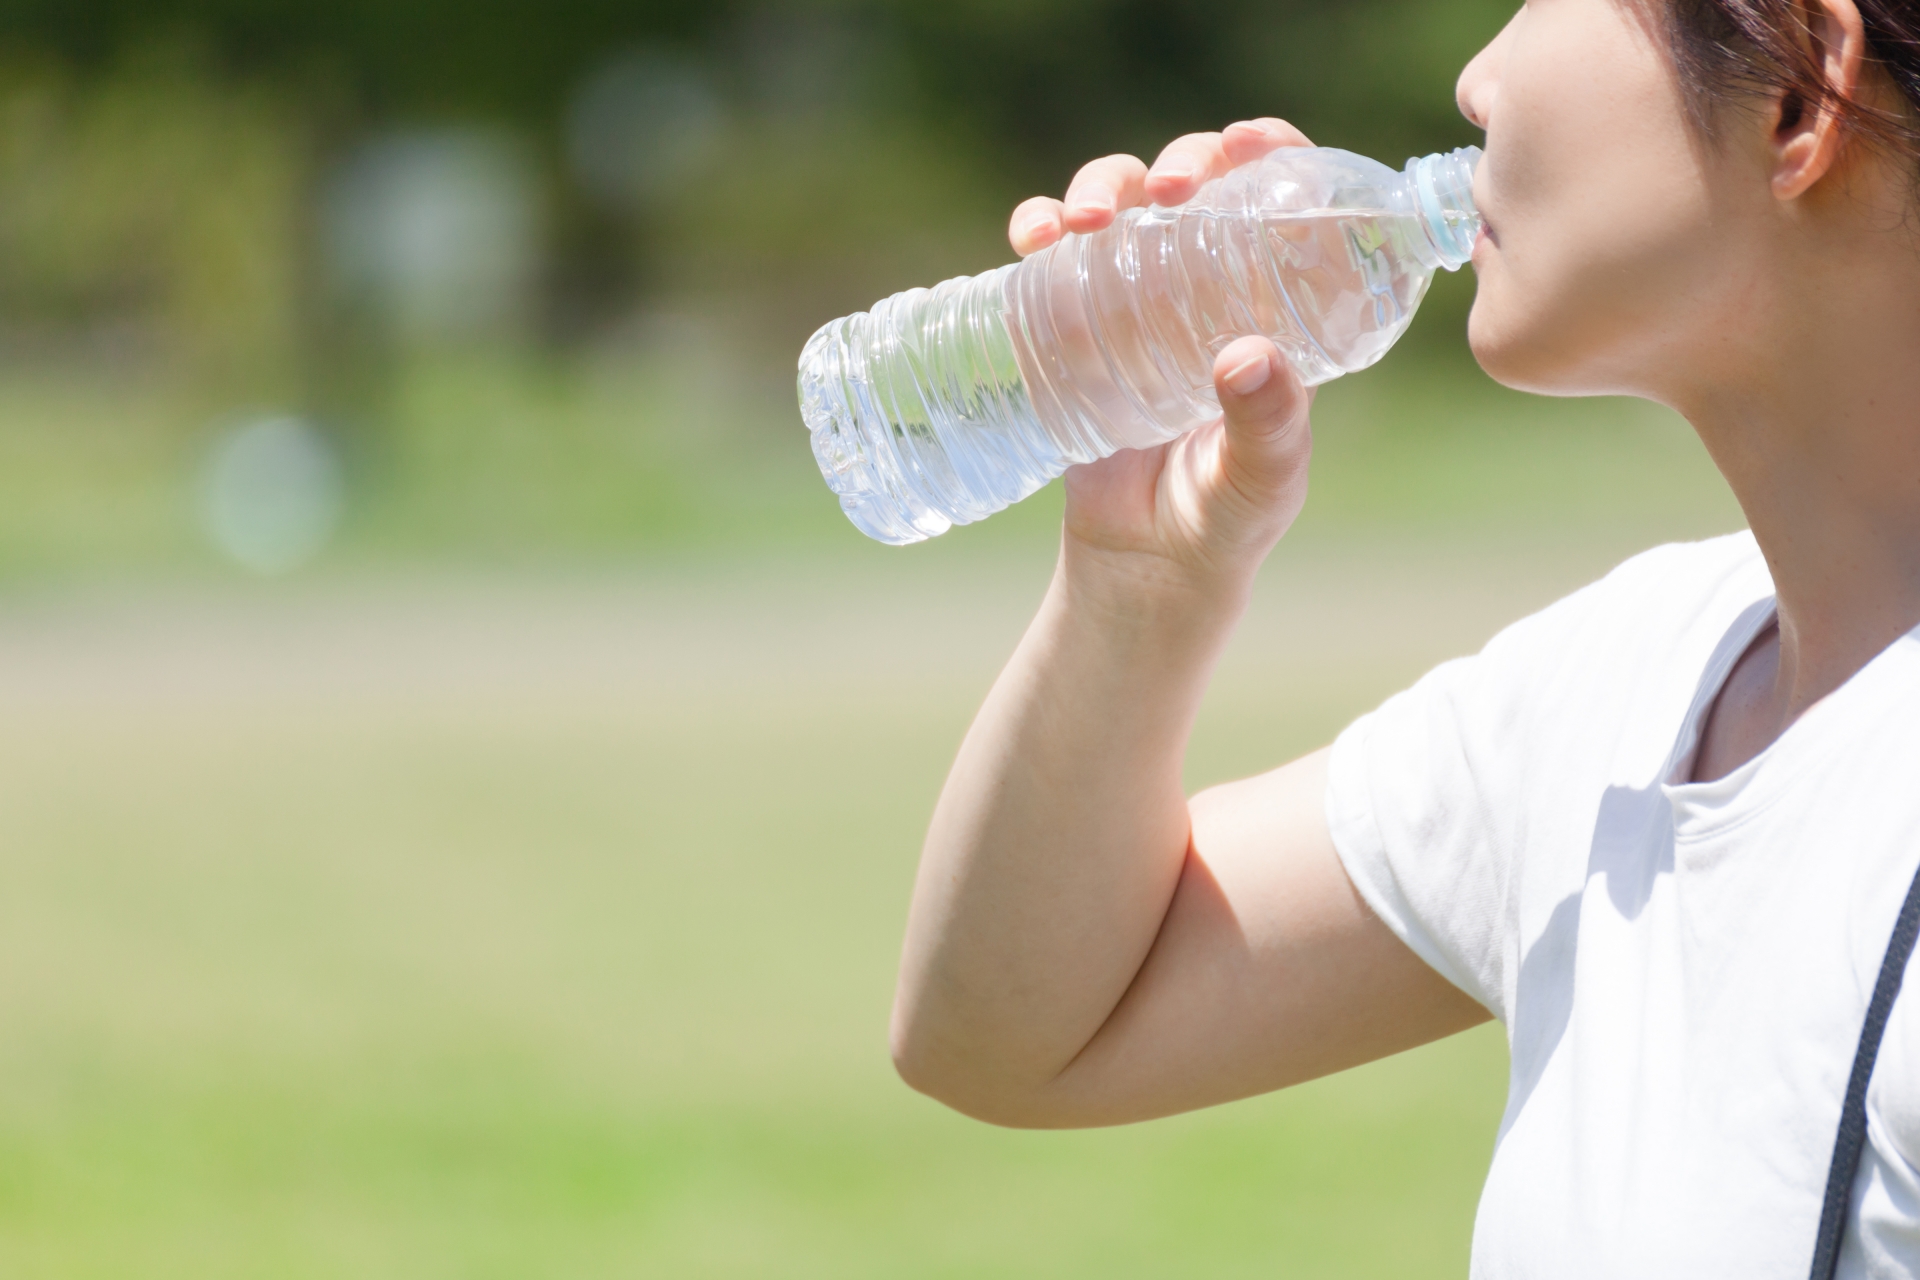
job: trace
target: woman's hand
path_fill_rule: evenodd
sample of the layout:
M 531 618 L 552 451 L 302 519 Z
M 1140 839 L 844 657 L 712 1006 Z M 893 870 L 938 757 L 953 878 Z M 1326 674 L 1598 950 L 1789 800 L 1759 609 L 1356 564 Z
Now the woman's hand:
M 1274 345 L 1262 336 L 1240 337 L 1219 354 L 1213 373 L 1224 417 L 1168 444 L 1145 450 L 1130 450 L 1069 470 L 1066 477 L 1065 557 L 1106 574 L 1166 585 L 1241 588 L 1294 519 L 1305 501 L 1311 441 L 1308 413 L 1312 397 Z M 1037 197 L 1018 206 L 1011 221 L 1010 240 L 1022 257 L 1046 248 L 1067 232 L 1086 233 L 1108 227 L 1120 210 L 1150 202 L 1168 207 L 1188 201 L 1203 184 L 1280 147 L 1312 145 L 1297 129 L 1277 119 L 1235 123 L 1222 132 L 1187 135 L 1166 147 L 1150 169 L 1135 157 L 1116 154 L 1081 168 L 1063 201 Z

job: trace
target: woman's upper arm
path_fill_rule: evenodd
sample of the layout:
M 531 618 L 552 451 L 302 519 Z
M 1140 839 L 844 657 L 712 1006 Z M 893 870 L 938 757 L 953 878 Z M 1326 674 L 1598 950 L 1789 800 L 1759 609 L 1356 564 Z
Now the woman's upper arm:
M 1178 888 L 1151 951 L 1128 991 L 1092 1040 L 1051 1085 L 1035 1123 L 1051 1127 L 1122 1123 L 1190 1110 L 1284 1087 L 1414 1047 L 1488 1020 L 1489 1012 L 1424 962 L 1367 908 L 1336 852 L 1325 812 L 1328 752 L 1323 751 L 1262 776 L 1212 789 L 1192 800 L 1192 838 Z

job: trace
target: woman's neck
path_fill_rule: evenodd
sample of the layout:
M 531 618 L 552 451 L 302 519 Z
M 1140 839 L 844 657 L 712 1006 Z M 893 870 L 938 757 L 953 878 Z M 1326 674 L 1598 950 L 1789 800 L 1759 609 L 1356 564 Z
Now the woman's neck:
M 1710 379 L 1694 380 L 1695 392 L 1675 397 L 1736 493 L 1774 578 L 1779 610 L 1777 650 L 1763 665 L 1771 687 L 1749 699 L 1738 739 L 1761 748 L 1920 621 L 1920 258 L 1904 230 L 1897 237 L 1867 236 L 1811 262 L 1809 253 L 1794 254 L 1774 281 L 1764 285 L 1766 313 L 1781 318 L 1772 333 L 1756 334 L 1745 355 L 1732 342 L 1722 346 Z M 1889 251 L 1876 255 L 1868 246 L 1875 240 Z

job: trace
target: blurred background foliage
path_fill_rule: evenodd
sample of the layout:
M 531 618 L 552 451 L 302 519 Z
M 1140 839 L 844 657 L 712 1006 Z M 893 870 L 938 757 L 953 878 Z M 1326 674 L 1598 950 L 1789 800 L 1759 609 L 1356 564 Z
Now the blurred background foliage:
M 359 3 L 301 6 L 239 0 L 20 1 L 0 11 L 0 391 L 9 459 L 32 473 L 35 496 L 0 515 L 0 572 L 192 562 L 203 552 L 181 487 L 224 432 L 268 414 L 297 415 L 345 460 L 345 553 L 583 552 L 825 527 L 790 405 L 792 356 L 815 326 L 892 291 L 1005 261 L 1004 215 L 1025 194 L 1059 190 L 1084 159 L 1122 149 L 1150 155 L 1171 136 L 1262 113 L 1289 116 L 1320 140 L 1393 158 L 1473 140 L 1450 103 L 1456 71 L 1507 16 L 1498 0 L 1188 3 L 1177 0 L 818 0 L 812 3 Z M 117 456 L 113 526 L 65 544 L 44 523 L 86 524 L 88 462 L 103 452 Z M 1462 369 L 1458 332 L 1467 291 L 1449 281 L 1412 340 Z

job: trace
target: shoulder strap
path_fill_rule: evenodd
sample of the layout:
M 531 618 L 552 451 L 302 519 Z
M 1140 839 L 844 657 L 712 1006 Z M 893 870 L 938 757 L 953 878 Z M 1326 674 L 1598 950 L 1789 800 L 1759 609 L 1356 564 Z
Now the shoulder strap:
M 1851 1195 L 1866 1137 L 1866 1095 L 1885 1028 L 1920 931 L 1920 873 L 1917 873 L 1899 913 L 1867 1012 L 1853 1063 L 1832 1156 L 1810 1280 L 1833 1280 L 1851 1207 Z

